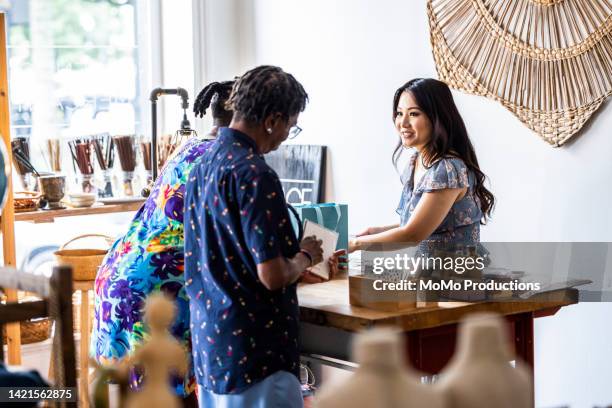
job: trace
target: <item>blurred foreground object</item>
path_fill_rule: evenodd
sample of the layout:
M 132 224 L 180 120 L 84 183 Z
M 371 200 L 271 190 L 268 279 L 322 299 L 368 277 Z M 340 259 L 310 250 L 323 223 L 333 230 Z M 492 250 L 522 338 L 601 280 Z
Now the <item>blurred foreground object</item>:
M 127 408 L 181 408 L 181 402 L 170 386 L 170 375 L 176 373 L 180 376 L 184 376 L 188 368 L 188 360 L 184 349 L 172 336 L 169 331 L 176 314 L 174 303 L 166 298 L 161 294 L 153 294 L 147 299 L 144 319 L 148 324 L 150 332 L 150 338 L 142 347 L 138 348 L 130 359 L 131 364 L 140 366 L 144 369 L 145 381 L 140 391 L 133 393 L 128 399 Z
M 95 368 L 90 389 L 90 403 L 93 408 L 109 408 L 111 405 L 109 395 L 109 383 L 118 384 L 119 390 L 119 394 L 117 398 L 119 408 L 123 407 L 129 387 L 129 367 L 125 360 L 113 367 L 104 366 L 99 364 L 93 357 L 90 361 L 90 365 Z
M 360 365 L 353 375 L 345 382 L 336 386 L 324 387 L 316 399 L 316 408 L 365 408 L 376 407 L 383 408 L 406 407 L 427 407 L 432 408 L 445 407 L 443 395 L 435 389 L 420 382 L 420 376 L 413 370 L 406 366 L 403 338 L 399 333 L 391 329 L 377 329 L 362 334 L 357 338 L 353 347 L 353 352 L 355 359 Z
M 440 380 L 436 385 L 446 396 L 450 408 L 481 408 L 493 406 L 500 408 L 527 408 L 533 406 L 533 399 L 532 380 L 528 370 L 522 365 L 522 361 L 516 361 L 516 367 L 512 367 L 509 362 L 513 359 L 507 324 L 501 316 L 490 313 L 478 313 L 467 316 L 461 324 L 458 335 L 458 341 L 455 353 L 445 369 L 440 373 Z

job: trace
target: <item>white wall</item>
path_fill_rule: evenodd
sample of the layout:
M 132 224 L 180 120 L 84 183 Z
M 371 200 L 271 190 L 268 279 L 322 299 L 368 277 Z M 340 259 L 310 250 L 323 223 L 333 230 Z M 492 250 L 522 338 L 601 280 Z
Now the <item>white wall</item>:
M 349 204 L 351 232 L 372 225 L 398 222 L 395 213 L 401 186 L 389 159 L 397 139 L 391 121 L 391 101 L 394 90 L 410 78 L 423 76 L 436 77 L 430 46 L 425 1 L 389 0 L 258 0 L 254 2 L 246 0 L 240 3 L 253 10 L 252 47 L 240 44 L 245 54 L 253 56 L 251 65 L 272 64 L 281 66 L 302 82 L 310 96 L 310 103 L 299 122 L 304 131 L 295 142 L 328 145 L 330 152 L 327 199 Z M 604 106 L 586 133 L 566 147 L 554 149 L 541 140 L 498 104 L 485 98 L 454 92 L 458 106 L 463 115 L 476 148 L 482 169 L 489 177 L 498 202 L 493 221 L 482 232 L 483 241 L 612 241 L 612 191 L 610 187 L 612 140 L 609 130 L 612 126 L 612 107 Z M 569 404 L 574 407 L 612 403 L 612 393 L 605 383 L 612 363 L 612 330 L 609 317 L 611 304 L 582 304 L 562 309 L 556 316 L 536 320 L 536 406 Z
M 194 25 L 193 33 L 194 55 L 195 66 L 194 70 L 196 93 L 210 82 L 230 80 L 245 71 L 252 64 L 254 51 L 253 42 L 253 5 L 252 1 L 234 0 L 193 0 L 193 14 L 192 18 Z M 212 124 L 211 118 L 208 114 L 201 120 L 196 120 L 196 128 L 200 133 L 207 132 Z
M 161 17 L 160 38 L 161 66 L 161 75 L 160 82 L 152 85 L 155 87 L 172 88 L 182 87 L 188 92 L 190 105 L 187 111 L 188 118 L 193 126 L 194 122 L 192 111 L 193 102 L 199 90 L 194 90 L 194 78 L 193 37 L 191 20 L 192 4 L 190 0 L 161 0 Z M 158 136 L 164 134 L 172 134 L 178 130 L 183 117 L 183 112 L 181 108 L 181 99 L 177 96 L 172 95 L 159 97 L 158 108 L 159 121 Z

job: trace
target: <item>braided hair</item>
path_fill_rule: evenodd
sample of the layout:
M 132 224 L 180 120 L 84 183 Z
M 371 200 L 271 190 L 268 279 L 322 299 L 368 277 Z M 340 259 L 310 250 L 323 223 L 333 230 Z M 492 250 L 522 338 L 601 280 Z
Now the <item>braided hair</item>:
M 267 66 L 263 65 L 250 70 L 237 80 L 233 88 L 228 104 L 234 112 L 234 120 L 244 120 L 252 124 L 260 124 L 271 114 L 280 113 L 284 121 L 303 111 L 308 100 L 308 96 L 301 84 L 290 74 L 275 66 Z
M 221 120 L 225 123 L 230 123 L 232 116 L 232 111 L 227 108 L 226 103 L 231 93 L 235 81 L 226 81 L 222 82 L 212 82 L 202 89 L 195 100 L 193 110 L 196 117 L 202 117 L 206 114 L 206 110 L 210 107 L 212 110 L 213 119 L 217 119 Z

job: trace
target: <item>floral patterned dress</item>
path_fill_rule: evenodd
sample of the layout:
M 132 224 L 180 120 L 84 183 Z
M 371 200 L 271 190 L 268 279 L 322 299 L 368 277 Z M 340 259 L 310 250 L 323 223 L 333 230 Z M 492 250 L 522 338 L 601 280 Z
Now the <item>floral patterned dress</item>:
M 161 291 L 176 300 L 177 317 L 171 330 L 173 335 L 184 345 L 190 356 L 191 348 L 189 302 L 184 285 L 184 248 L 183 205 L 185 186 L 189 173 L 197 161 L 212 142 L 208 140 L 194 138 L 187 141 L 168 162 L 161 172 L 147 200 L 135 215 L 126 234 L 114 243 L 100 267 L 95 283 L 95 313 L 90 348 L 91 355 L 102 364 L 111 365 L 131 353 L 148 336 L 142 320 L 142 310 L 146 297 L 151 293 Z M 177 395 L 186 396 L 196 388 L 193 367 L 184 379 L 176 379 L 174 385 Z M 131 378 L 132 386 L 137 387 L 142 377 L 135 374 Z
M 463 198 L 454 203 L 446 217 L 430 236 L 418 246 L 422 249 L 428 247 L 444 245 L 451 247 L 466 245 L 477 245 L 480 241 L 480 222 L 482 215 L 479 198 L 474 194 L 475 176 L 460 158 L 452 157 L 443 158 L 431 165 L 415 186 L 414 179 L 414 168 L 419 153 L 415 150 L 410 157 L 408 164 L 401 177 L 404 187 L 397 211 L 400 216 L 400 225 L 406 225 L 424 193 L 443 189 L 467 187 L 467 191 Z

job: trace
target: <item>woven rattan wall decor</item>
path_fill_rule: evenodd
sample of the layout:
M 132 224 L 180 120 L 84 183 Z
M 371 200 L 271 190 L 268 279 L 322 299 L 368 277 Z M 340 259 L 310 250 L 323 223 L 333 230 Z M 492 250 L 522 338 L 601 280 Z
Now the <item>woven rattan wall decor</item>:
M 612 0 L 428 0 L 428 12 L 433 53 L 439 77 L 454 88 L 497 100 L 513 113 L 525 124 L 553 146 L 561 146 L 576 133 L 612 92 Z

